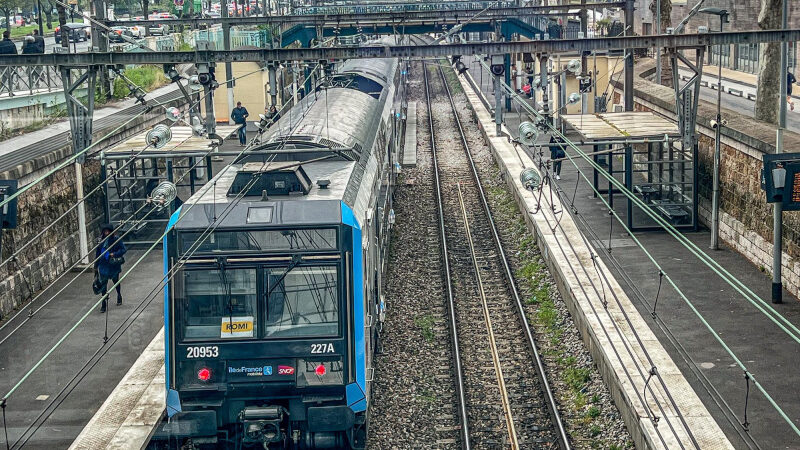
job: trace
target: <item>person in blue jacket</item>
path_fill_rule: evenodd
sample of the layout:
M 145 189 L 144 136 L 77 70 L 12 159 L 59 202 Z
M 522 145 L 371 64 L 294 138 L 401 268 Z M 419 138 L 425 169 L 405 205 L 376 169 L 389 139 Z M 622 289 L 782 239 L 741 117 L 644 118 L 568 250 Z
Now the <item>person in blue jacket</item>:
M 123 301 L 121 293 L 121 284 L 118 283 L 122 264 L 125 260 L 121 259 L 127 250 L 122 240 L 118 238 L 114 231 L 114 227 L 110 224 L 104 224 L 101 229 L 100 243 L 97 247 L 95 257 L 95 274 L 101 288 L 101 295 L 105 296 L 107 293 L 108 281 L 110 280 L 116 285 L 117 297 L 117 305 L 121 305 Z M 105 313 L 107 305 L 107 299 L 103 298 L 100 312 Z

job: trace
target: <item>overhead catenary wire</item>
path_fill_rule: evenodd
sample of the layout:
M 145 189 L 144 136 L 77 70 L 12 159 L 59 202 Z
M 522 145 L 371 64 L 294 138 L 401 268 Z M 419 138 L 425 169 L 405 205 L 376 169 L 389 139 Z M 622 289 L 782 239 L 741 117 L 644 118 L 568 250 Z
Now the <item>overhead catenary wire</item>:
M 122 275 L 108 290 L 108 292 L 92 305 L 87 312 L 82 315 L 78 320 L 21 378 L 18 382 L 13 385 L 0 401 L 7 401 L 13 394 L 30 376 L 75 330 L 102 301 L 107 299 L 114 290 L 144 259 L 153 250 L 167 234 L 166 230 L 144 253 L 140 258 L 135 261 L 125 274 Z M 227 204 L 226 210 L 236 205 L 246 194 L 251 186 L 256 182 L 259 171 L 254 173 L 253 177 L 246 186 L 235 199 Z M 260 135 L 264 133 L 267 129 L 262 129 L 258 133 L 237 155 L 233 160 L 237 160 L 242 156 L 254 145 Z M 209 182 L 198 191 L 200 196 L 207 192 L 212 186 L 216 187 L 216 183 Z M 218 178 L 233 166 L 227 165 L 217 175 Z M 193 203 L 184 211 L 188 212 L 198 203 Z M 262 170 L 272 160 L 266 160 L 262 166 Z M 213 222 L 209 226 L 223 222 L 218 219 Z M 186 215 L 183 213 L 178 219 L 179 220 Z M 289 128 L 293 128 L 292 123 Z M 286 141 L 281 144 L 285 145 Z M 197 240 L 200 242 L 201 238 Z
M 599 196 L 606 206 L 623 226 L 627 233 L 655 266 L 660 272 L 664 273 L 664 277 L 709 332 L 734 361 L 745 373 L 779 415 L 799 437 L 800 431 L 786 413 L 744 364 L 699 311 L 639 240 L 627 227 L 615 211 Z M 651 209 L 632 194 L 617 180 L 610 176 L 590 158 L 585 156 L 585 152 L 569 140 L 558 130 L 548 123 L 551 132 L 559 136 L 582 158 L 613 184 L 620 189 L 622 193 L 666 230 L 691 252 L 698 256 L 689 245 L 685 244 L 677 235 L 681 235 L 671 225 L 661 220 Z M 730 280 L 727 271 L 719 271 L 704 259 L 699 258 L 725 281 L 733 287 L 758 309 L 765 313 L 767 317 L 793 338 L 796 338 L 771 315 L 766 313 L 753 300 L 749 298 L 735 285 L 738 280 Z M 569 157 L 570 162 L 578 169 L 585 181 L 591 185 L 589 179 L 579 168 L 573 157 Z M 539 118 L 544 117 L 523 101 L 522 105 Z M 503 83 L 504 88 L 509 91 L 508 86 Z M 699 253 L 706 254 L 698 248 Z M 516 95 L 511 91 L 512 97 Z

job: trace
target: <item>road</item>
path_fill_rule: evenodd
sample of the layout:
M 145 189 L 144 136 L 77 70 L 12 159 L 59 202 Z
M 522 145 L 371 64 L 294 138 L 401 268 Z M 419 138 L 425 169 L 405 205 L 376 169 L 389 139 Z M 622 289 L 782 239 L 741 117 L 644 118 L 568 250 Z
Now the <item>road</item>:
M 750 84 L 742 83 L 738 83 L 726 80 L 723 75 L 723 80 L 722 107 L 753 118 L 755 102 L 747 98 L 748 93 L 755 94 L 756 88 Z M 716 89 L 711 89 L 711 84 L 715 85 L 717 81 L 716 77 L 704 72 L 703 79 L 709 83 L 709 87 L 701 87 L 701 98 L 715 105 L 717 101 L 717 93 Z M 800 101 L 795 100 L 796 106 L 794 111 L 787 109 L 787 129 L 800 133 Z M 729 87 L 743 92 L 743 96 L 737 96 L 726 91 Z M 681 75 L 689 75 L 682 70 Z

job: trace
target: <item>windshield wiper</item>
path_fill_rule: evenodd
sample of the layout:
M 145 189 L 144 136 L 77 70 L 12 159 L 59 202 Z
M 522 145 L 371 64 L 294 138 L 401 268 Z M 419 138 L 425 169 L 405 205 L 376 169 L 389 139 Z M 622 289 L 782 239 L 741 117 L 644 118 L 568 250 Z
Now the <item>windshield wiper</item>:
M 231 295 L 231 288 L 229 282 L 228 284 L 225 262 L 225 257 L 217 257 L 217 261 L 216 261 L 221 280 L 223 284 L 229 312 L 229 325 L 231 328 L 231 334 L 233 331 L 233 324 L 232 315 L 233 311 Z
M 268 302 L 272 293 L 276 287 L 280 285 L 280 284 L 288 274 L 292 270 L 299 265 L 302 260 L 300 256 L 295 255 L 292 262 L 288 265 L 286 269 L 277 280 L 274 284 L 270 286 L 266 294 L 266 298 Z

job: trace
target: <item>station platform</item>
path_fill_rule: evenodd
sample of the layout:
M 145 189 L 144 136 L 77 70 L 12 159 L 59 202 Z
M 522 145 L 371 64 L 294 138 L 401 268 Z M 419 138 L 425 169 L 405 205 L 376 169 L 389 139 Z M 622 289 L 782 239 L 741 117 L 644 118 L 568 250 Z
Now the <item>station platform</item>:
M 742 370 L 677 292 L 659 276 L 659 271 L 616 220 L 612 221 L 607 208 L 579 173 L 578 168 L 591 179 L 592 169 L 587 161 L 577 157 L 577 168 L 569 161 L 564 161 L 560 180 L 555 182 L 566 198 L 574 198 L 574 213 L 563 215 L 562 221 L 575 217 L 575 225 L 622 289 L 647 325 L 728 439 L 735 448 L 800 449 L 800 436 L 756 387 L 746 379 Z M 797 369 L 800 365 L 800 345 L 666 231 L 641 231 L 633 234 L 676 283 L 692 304 L 730 349 L 755 377 L 795 426 L 800 425 L 800 398 L 797 394 Z M 685 236 L 747 286 L 766 304 L 770 304 L 771 279 L 742 255 L 722 243 L 717 251 L 709 250 L 710 232 L 703 230 L 695 232 L 683 232 Z M 792 324 L 800 328 L 800 301 L 784 290 L 784 304 L 770 305 Z M 472 63 L 470 70 L 490 104 L 495 105 L 490 76 L 479 76 L 480 67 Z M 512 106 L 512 112 L 506 112 L 504 119 L 508 130 L 514 135 L 521 120 L 530 119 Z M 615 209 L 624 223 L 626 211 L 624 197 L 618 193 Z M 548 135 L 540 135 L 537 144 L 544 145 L 545 160 L 549 158 Z M 651 315 L 655 304 L 658 320 Z M 578 138 L 576 133 L 567 133 L 568 138 Z M 582 149 L 587 153 L 592 151 L 591 145 Z M 528 150 L 528 157 L 533 158 L 533 151 Z
M 127 448 L 138 439 L 146 444 L 149 434 L 143 435 L 144 430 L 152 430 L 161 417 L 163 398 L 163 289 L 158 288 L 163 275 L 163 257 L 160 245 L 155 247 L 122 281 L 123 305 L 117 307 L 115 292 L 109 297 L 108 334 L 110 339 L 104 347 L 106 317 L 94 304 L 100 299 L 92 293 L 93 274 L 91 269 L 82 274 L 68 273 L 31 304 L 24 305 L 19 314 L 0 324 L 0 397 L 7 392 L 87 313 L 86 318 L 8 399 L 6 409 L 8 440 L 12 446 L 35 424 L 24 449 L 68 449 L 80 434 L 76 449 Z M 147 246 L 129 246 L 123 274 L 145 253 Z M 237 140 L 226 140 L 220 151 L 240 151 Z M 45 421 L 40 419 L 41 412 L 55 408 Z M 215 171 L 221 170 L 231 158 L 213 166 Z M 91 359 L 97 349 L 108 352 L 98 358 Z M 125 327 L 114 340 L 113 332 L 121 326 Z M 37 312 L 28 320 L 28 313 L 31 309 Z

